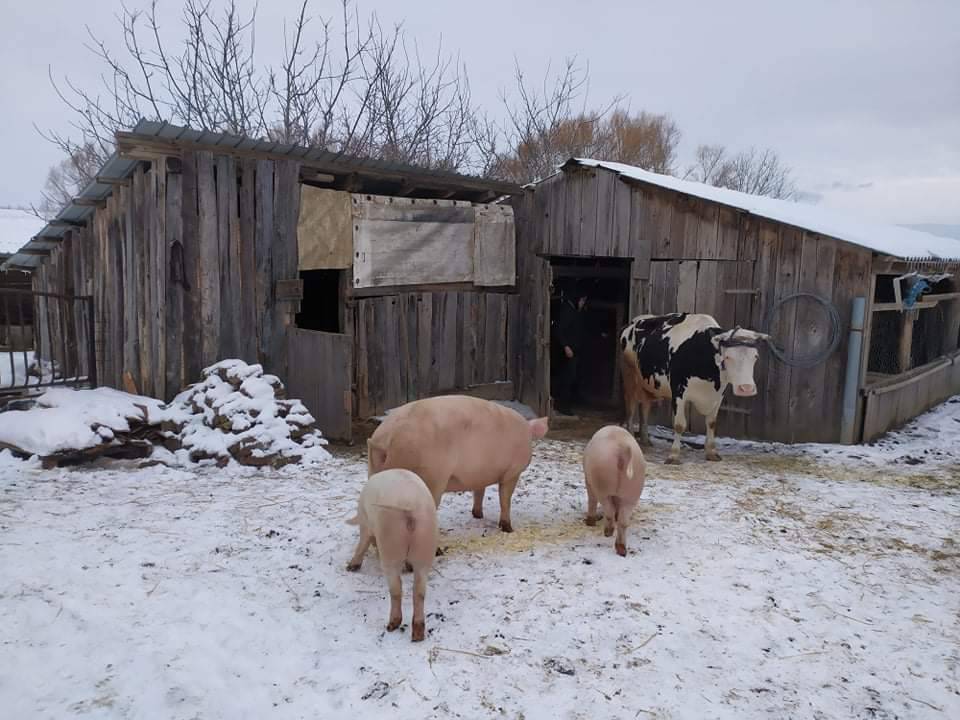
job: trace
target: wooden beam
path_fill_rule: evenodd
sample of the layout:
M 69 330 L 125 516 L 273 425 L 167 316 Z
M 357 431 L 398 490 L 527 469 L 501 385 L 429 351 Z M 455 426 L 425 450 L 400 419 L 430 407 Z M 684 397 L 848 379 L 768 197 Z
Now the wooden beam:
M 25 248 L 18 250 L 16 254 L 28 256 L 47 256 L 51 253 L 51 249 L 47 248 Z
M 301 181 L 323 184 L 333 183 L 336 179 L 335 175 L 328 173 L 324 173 L 311 168 L 303 167 L 300 172 L 300 177 Z
M 31 273 L 37 268 L 33 266 L 28 266 L 10 263 L 6 263 L 5 268 L 9 270 L 15 270 L 23 272 Z
M 283 153 L 192 142 L 184 139 L 148 137 L 128 132 L 117 132 L 116 137 L 117 152 L 122 157 L 131 159 L 152 160 L 167 157 L 181 157 L 185 150 L 199 150 L 245 158 L 269 160 L 297 160 L 302 167 L 337 176 L 354 174 L 371 180 L 400 183 L 405 180 L 418 187 L 441 191 L 452 190 L 456 193 L 476 193 L 491 197 L 520 194 L 523 189 L 517 184 L 464 176 L 445 178 L 432 172 L 415 168 L 389 169 L 373 166 L 360 166 L 355 159 L 336 155 L 313 159 Z
M 894 302 L 884 303 L 876 303 L 873 305 L 872 312 L 897 311 L 906 311 L 911 310 L 926 309 L 934 307 L 938 304 L 936 301 L 930 302 L 924 300 L 916 302 L 909 309 L 904 307 L 899 303 Z
M 370 288 L 349 288 L 349 298 L 361 298 L 394 295 L 402 293 L 430 293 L 463 292 L 468 291 L 473 292 L 507 294 L 517 294 L 517 288 L 511 286 L 479 287 L 471 283 L 444 283 L 440 284 L 429 284 L 402 286 L 389 286 Z
M 917 310 L 910 310 L 903 313 L 902 324 L 898 354 L 898 360 L 899 368 L 901 373 L 908 371 L 911 366 L 911 357 L 914 323 L 917 316 Z
M 83 221 L 77 221 L 58 219 L 54 219 L 49 221 L 48 220 L 48 225 L 55 227 L 85 227 L 87 223 Z

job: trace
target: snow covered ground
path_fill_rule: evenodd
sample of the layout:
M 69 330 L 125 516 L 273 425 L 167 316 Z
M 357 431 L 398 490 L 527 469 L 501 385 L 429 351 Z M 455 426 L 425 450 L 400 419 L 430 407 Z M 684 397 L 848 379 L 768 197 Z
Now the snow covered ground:
M 498 532 L 496 491 L 487 492 L 485 520 L 471 518 L 469 496 L 446 496 L 440 509 L 441 548 L 427 592 L 427 642 L 412 645 L 406 621 L 401 632 L 386 633 L 388 594 L 372 550 L 359 574 L 344 571 L 357 531 L 347 524 L 366 470 L 360 449 L 332 448 L 336 458 L 318 468 L 184 470 L 119 463 L 50 472 L 0 453 L 0 706 L 3 717 L 178 718 L 382 718 L 960 718 L 960 406 L 958 397 L 876 448 L 782 447 L 727 442 L 724 463 L 704 463 L 700 451 L 685 451 L 683 466 L 664 466 L 665 441 L 650 454 L 649 481 L 628 538 L 629 556 L 620 559 L 599 529 L 582 524 L 585 496 L 579 462 L 583 440 L 542 440 L 513 500 L 514 534 Z M 410 576 L 405 576 L 404 621 L 410 617 Z

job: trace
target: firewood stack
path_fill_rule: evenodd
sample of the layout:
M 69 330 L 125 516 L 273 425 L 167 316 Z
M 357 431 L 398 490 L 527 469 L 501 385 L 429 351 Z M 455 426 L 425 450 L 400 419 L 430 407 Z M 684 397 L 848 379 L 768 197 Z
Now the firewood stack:
M 250 365 L 238 360 L 226 360 L 204 369 L 202 381 L 188 388 L 160 413 L 163 443 L 171 452 L 186 451 L 191 462 L 214 461 L 222 467 L 232 459 L 243 465 L 281 467 L 288 464 L 300 462 L 307 450 L 327 444 L 311 415 L 300 401 L 288 399 L 282 382 L 274 375 L 264 374 L 261 365 Z

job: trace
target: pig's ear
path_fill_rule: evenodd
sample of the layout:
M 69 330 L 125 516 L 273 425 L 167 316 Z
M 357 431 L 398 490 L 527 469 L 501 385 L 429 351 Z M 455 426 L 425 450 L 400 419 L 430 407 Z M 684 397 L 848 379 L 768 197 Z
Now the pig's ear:
M 527 421 L 530 428 L 531 435 L 534 440 L 544 437 L 548 430 L 548 417 L 543 417 Z

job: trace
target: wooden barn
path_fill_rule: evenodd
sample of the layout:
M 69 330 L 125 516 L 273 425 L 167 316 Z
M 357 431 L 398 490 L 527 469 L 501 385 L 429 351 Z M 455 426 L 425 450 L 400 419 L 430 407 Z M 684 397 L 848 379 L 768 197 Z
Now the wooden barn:
M 902 228 L 861 223 L 816 206 L 758 197 L 646 172 L 627 165 L 572 159 L 556 174 L 527 188 L 511 200 L 516 224 L 521 303 L 525 310 L 517 382 L 519 398 L 542 413 L 550 406 L 550 321 L 559 294 L 572 283 L 588 287 L 591 341 L 580 361 L 584 403 L 618 409 L 621 403 L 616 355 L 619 332 L 628 318 L 642 313 L 693 312 L 713 314 L 723 327 L 739 326 L 770 332 L 777 348 L 762 352 L 756 372 L 758 396 L 745 399 L 726 395 L 719 420 L 718 434 L 788 442 L 866 442 L 960 391 L 960 242 Z
M 60 377 L 94 378 L 101 384 L 169 399 L 219 359 L 234 357 L 261 363 L 307 404 L 328 437 L 349 440 L 353 419 L 373 417 L 412 399 L 456 391 L 497 399 L 520 399 L 541 413 L 550 412 L 550 317 L 559 294 L 573 282 L 589 285 L 591 341 L 584 362 L 583 400 L 598 411 L 620 414 L 617 334 L 632 315 L 694 310 L 712 314 L 724 325 L 771 331 L 777 348 L 762 353 L 757 372 L 759 395 L 753 399 L 726 398 L 719 434 L 792 442 L 869 440 L 959 390 L 960 242 L 900 228 L 855 224 L 820 208 L 717 189 L 614 164 L 572 159 L 556 175 L 526 187 L 142 120 L 131 132 L 117 133 L 117 152 L 85 190 L 3 265 L 32 273 L 37 311 L 38 354 L 60 367 Z M 862 297 L 863 323 L 854 311 Z
M 93 183 L 6 263 L 7 268 L 32 271 L 34 291 L 65 295 L 38 333 L 55 341 L 44 346 L 65 375 L 89 375 L 88 345 L 94 350 L 99 383 L 167 399 L 200 377 L 201 369 L 225 357 L 257 362 L 286 381 L 290 394 L 303 399 L 328 437 L 349 439 L 352 418 L 374 416 L 416 397 L 458 390 L 507 399 L 513 398 L 510 343 L 519 328 L 512 207 L 490 201 L 521 191 L 518 186 L 445 172 L 343 156 L 329 152 L 142 121 L 131 132 L 117 133 L 117 153 L 106 163 Z M 84 297 L 92 298 L 92 316 L 88 318 Z

